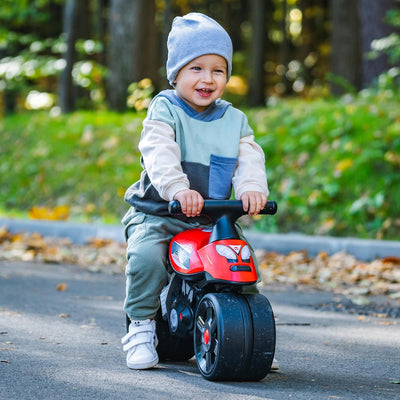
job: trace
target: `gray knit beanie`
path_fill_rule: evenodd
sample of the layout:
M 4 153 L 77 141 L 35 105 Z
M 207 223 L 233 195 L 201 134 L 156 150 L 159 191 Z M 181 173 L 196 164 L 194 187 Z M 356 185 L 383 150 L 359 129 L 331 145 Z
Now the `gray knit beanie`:
M 216 54 L 221 56 L 227 60 L 227 82 L 231 76 L 232 64 L 232 42 L 227 32 L 213 19 L 201 13 L 190 13 L 182 17 L 176 17 L 173 22 L 171 30 L 169 34 L 167 43 L 168 49 L 167 72 L 167 78 L 172 87 L 174 85 L 174 81 L 180 69 L 197 57 L 208 54 Z

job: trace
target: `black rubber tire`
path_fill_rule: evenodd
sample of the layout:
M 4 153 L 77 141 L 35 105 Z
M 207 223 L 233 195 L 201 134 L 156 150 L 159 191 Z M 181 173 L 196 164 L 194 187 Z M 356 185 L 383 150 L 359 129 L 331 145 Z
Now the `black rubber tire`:
M 186 361 L 190 359 L 194 356 L 193 339 L 191 335 L 186 338 L 182 338 L 170 333 L 168 324 L 169 323 L 162 318 L 161 310 L 159 310 L 155 318 L 156 322 L 156 332 L 158 340 L 158 345 L 156 349 L 159 357 L 159 361 Z M 126 315 L 126 328 L 128 333 L 130 323 L 130 319 Z
M 242 367 L 242 357 L 249 351 L 245 351 L 246 343 L 249 335 L 243 321 L 243 314 L 238 296 L 234 294 L 216 293 L 212 293 L 204 296 L 199 303 L 195 316 L 194 341 L 195 354 L 197 365 L 203 377 L 209 380 L 239 380 Z
M 274 357 L 276 342 L 275 320 L 272 308 L 267 298 L 260 294 L 248 294 L 244 296 L 249 306 L 253 325 L 253 349 L 251 358 L 249 364 L 241 378 L 248 381 L 257 381 L 262 379 L 270 372 Z
M 208 380 L 250 380 L 257 381 L 266 376 L 270 369 L 274 355 L 275 341 L 275 327 L 273 313 L 268 301 L 264 296 L 258 294 L 252 295 L 242 295 L 231 293 L 211 293 L 204 296 L 201 300 L 196 311 L 194 335 L 194 346 L 196 361 L 201 374 Z
M 159 357 L 159 361 L 186 361 L 192 358 L 194 354 L 193 340 L 192 336 L 182 338 L 176 335 L 170 333 L 168 322 L 163 319 L 160 310 L 159 310 L 156 316 L 156 331 L 158 339 L 158 345 L 156 349 Z

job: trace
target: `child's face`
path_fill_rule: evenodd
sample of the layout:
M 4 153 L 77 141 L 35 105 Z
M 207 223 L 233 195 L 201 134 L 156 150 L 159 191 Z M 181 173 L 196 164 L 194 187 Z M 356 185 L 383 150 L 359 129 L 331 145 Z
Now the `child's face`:
M 195 110 L 199 113 L 205 110 L 212 102 L 221 97 L 225 89 L 227 78 L 227 61 L 221 56 L 213 54 L 208 54 L 196 58 L 183 67 L 179 72 L 174 83 L 177 95 Z

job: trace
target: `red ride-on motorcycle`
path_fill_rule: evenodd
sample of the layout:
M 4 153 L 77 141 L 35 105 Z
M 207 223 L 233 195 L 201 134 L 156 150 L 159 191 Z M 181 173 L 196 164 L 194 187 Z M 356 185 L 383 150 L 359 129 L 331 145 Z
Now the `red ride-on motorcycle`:
M 258 277 L 249 246 L 240 236 L 235 226 L 236 220 L 245 214 L 241 201 L 231 200 L 205 200 L 202 215 L 208 216 L 213 222 L 212 229 L 192 229 L 178 234 L 171 240 L 169 248 L 170 274 L 169 284 L 164 288 L 160 297 L 161 306 L 156 318 L 156 328 L 159 341 L 157 349 L 160 361 L 187 361 L 195 355 L 197 366 L 204 378 L 211 380 L 257 381 L 265 377 L 270 370 L 273 361 L 275 349 L 275 323 L 272 308 L 266 297 L 257 293 L 246 293 L 245 287 L 256 283 Z M 268 200 L 266 207 L 259 214 L 275 214 L 277 210 L 277 203 Z M 169 211 L 172 216 L 182 214 L 179 202 L 173 200 L 169 205 Z

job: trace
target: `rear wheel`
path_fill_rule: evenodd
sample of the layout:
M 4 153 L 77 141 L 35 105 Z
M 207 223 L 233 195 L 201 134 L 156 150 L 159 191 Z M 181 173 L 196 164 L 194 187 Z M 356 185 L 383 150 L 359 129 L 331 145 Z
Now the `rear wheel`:
M 170 332 L 168 322 L 164 320 L 161 314 L 161 310 L 159 310 L 156 316 L 156 331 L 159 343 L 156 349 L 159 357 L 160 361 L 186 361 L 192 358 L 194 354 L 193 341 L 192 335 L 183 338 L 171 333 Z
M 204 296 L 201 300 L 196 312 L 194 334 L 194 347 L 197 365 L 202 375 L 208 380 L 260 380 L 267 374 L 271 366 L 274 354 L 275 344 L 275 329 L 273 313 L 268 301 L 264 296 L 258 294 L 252 295 L 241 295 L 230 293 L 212 293 Z
M 156 322 L 156 332 L 158 340 L 158 345 L 156 349 L 159 357 L 159 361 L 186 361 L 192 358 L 194 354 L 193 341 L 192 335 L 184 338 L 178 336 L 170 333 L 168 322 L 163 319 L 161 311 L 159 309 L 155 318 Z M 127 332 L 129 331 L 130 319 L 126 315 L 126 324 Z

